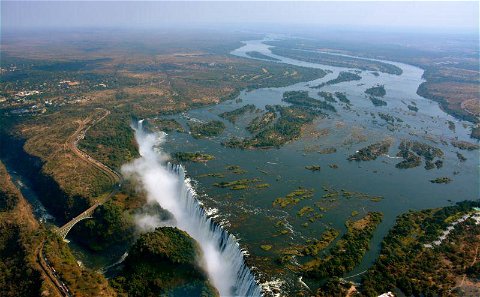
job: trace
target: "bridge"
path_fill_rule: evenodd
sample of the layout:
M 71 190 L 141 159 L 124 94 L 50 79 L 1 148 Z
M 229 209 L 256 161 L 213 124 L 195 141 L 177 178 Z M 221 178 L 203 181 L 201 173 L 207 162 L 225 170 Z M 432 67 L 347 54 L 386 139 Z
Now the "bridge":
M 78 157 L 96 168 L 108 176 L 114 186 L 112 190 L 107 196 L 100 200 L 59 228 L 55 230 L 64 240 L 71 229 L 79 222 L 85 219 L 92 218 L 95 209 L 107 201 L 116 194 L 121 187 L 123 180 L 121 174 L 104 164 L 96 160 L 80 149 L 78 147 L 78 142 L 85 137 L 86 132 L 94 125 L 102 120 L 111 113 L 110 111 L 102 109 L 98 110 L 104 110 L 105 112 L 102 116 L 94 120 L 93 121 L 91 116 L 84 120 L 78 122 L 79 126 L 75 132 L 70 136 L 65 144 L 65 148 L 70 150 Z
M 74 227 L 73 226 L 82 220 L 90 218 L 93 218 L 93 214 L 94 210 L 100 205 L 96 202 L 95 204 L 68 222 L 57 230 L 57 233 L 64 239 L 65 239 L 70 230 Z
M 84 161 L 89 163 L 108 176 L 114 186 L 113 187 L 109 194 L 97 200 L 94 204 L 61 227 L 55 229 L 55 232 L 65 240 L 66 237 L 70 230 L 79 222 L 85 219 L 92 218 L 95 209 L 113 197 L 120 190 L 123 180 L 121 174 L 104 164 L 96 160 L 77 147 L 79 141 L 84 138 L 87 131 L 94 125 L 102 120 L 110 114 L 110 111 L 98 107 L 97 110 L 102 110 L 106 112 L 98 118 L 92 120 L 93 116 L 90 116 L 83 120 L 78 121 L 79 126 L 75 132 L 68 138 L 64 145 L 65 150 L 69 149 L 78 157 Z M 62 296 L 69 297 L 73 296 L 68 287 L 52 266 L 43 252 L 44 246 L 44 242 L 42 242 L 37 251 L 37 261 L 48 278 L 52 282 L 58 293 Z

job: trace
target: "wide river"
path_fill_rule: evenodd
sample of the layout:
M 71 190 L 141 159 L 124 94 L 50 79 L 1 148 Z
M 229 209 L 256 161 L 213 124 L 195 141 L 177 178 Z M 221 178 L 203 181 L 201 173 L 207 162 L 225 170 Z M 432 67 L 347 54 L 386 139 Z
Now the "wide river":
M 479 198 L 478 151 L 461 151 L 450 144 L 453 139 L 475 142 L 469 137 L 471 124 L 457 120 L 440 109 L 438 103 L 416 95 L 417 88 L 422 82 L 423 69 L 409 65 L 388 61 L 383 61 L 398 66 L 403 70 L 403 75 L 394 75 L 336 67 L 304 62 L 274 55 L 263 40 L 245 41 L 244 46 L 233 51 L 233 55 L 248 58 L 247 52 L 256 51 L 279 60 L 278 63 L 323 69 L 332 71 L 323 78 L 279 88 L 266 88 L 243 92 L 238 96 L 241 100 L 230 100 L 213 106 L 196 109 L 172 117 L 186 127 L 188 120 L 196 119 L 200 121 L 219 120 L 224 122 L 227 128 L 221 136 L 207 139 L 195 139 L 187 133 L 171 133 L 168 137 L 164 149 L 171 153 L 178 151 L 198 151 L 214 155 L 216 159 L 205 164 L 186 163 L 187 172 L 193 179 L 201 200 L 237 237 L 250 255 L 248 262 L 253 265 L 263 281 L 279 280 L 287 287 L 297 286 L 297 280 L 285 267 L 279 266 L 273 261 L 282 249 L 292 244 L 303 244 L 308 239 L 317 238 L 328 227 L 332 227 L 344 233 L 346 220 L 352 219 L 352 212 L 359 212 L 359 216 L 369 211 L 378 211 L 384 214 L 383 222 L 379 225 L 371 242 L 371 247 L 362 261 L 349 275 L 354 275 L 367 269 L 378 255 L 381 240 L 392 226 L 397 216 L 411 209 L 415 210 L 445 206 L 458 201 Z M 344 103 L 333 103 L 338 111 L 314 122 L 310 130 L 314 132 L 279 149 L 259 150 L 242 150 L 223 147 L 221 143 L 233 136 L 250 136 L 245 127 L 256 114 L 240 118 L 235 125 L 218 116 L 222 112 L 233 110 L 247 104 L 253 104 L 263 111 L 266 104 L 288 104 L 281 101 L 284 91 L 305 90 L 314 98 L 322 99 L 317 95 L 318 91 L 345 92 L 351 103 L 351 107 L 347 109 Z M 413 139 L 439 148 L 445 153 L 443 168 L 426 170 L 423 165 L 410 169 L 397 169 L 394 165 L 402 160 L 395 157 L 402 139 Z M 389 154 L 367 162 L 348 161 L 347 157 L 359 149 L 388 137 L 394 141 Z M 271 206 L 274 200 L 291 192 L 299 187 L 315 190 L 313 198 L 304 200 L 297 205 L 283 209 Z M 215 182 L 236 180 L 243 178 L 259 178 L 264 183 L 270 184 L 270 188 L 233 191 L 216 187 Z M 383 197 L 382 201 L 354 198 L 339 198 L 334 201 L 325 201 L 323 187 L 338 190 L 342 189 Z M 363 92 L 368 88 L 378 84 L 384 85 L 387 93 L 383 100 L 387 102 L 386 106 L 375 107 Z M 337 77 L 340 71 L 356 71 L 363 78 L 358 81 L 345 82 L 314 89 L 310 87 Z M 304 206 L 314 206 L 317 201 L 325 208 L 322 218 L 311 223 L 296 214 Z M 379 111 L 402 119 L 393 128 L 378 116 Z M 430 180 L 444 175 L 454 180 L 448 184 L 433 184 Z M 237 165 L 247 172 L 241 174 L 233 174 L 225 168 L 230 165 Z M 290 233 L 281 235 L 275 224 L 282 221 Z M 321 170 L 314 173 L 304 168 L 309 165 L 321 165 Z M 337 152 L 329 154 L 318 154 L 320 150 L 335 147 Z M 225 173 L 225 178 L 204 176 L 209 173 Z M 455 152 L 460 152 L 467 158 L 467 162 L 460 162 Z M 416 105 L 418 112 L 410 111 L 406 105 Z M 262 250 L 261 245 L 272 245 L 269 251 Z M 448 121 L 455 123 L 455 129 L 449 129 Z M 338 169 L 330 168 L 330 164 L 336 164 Z

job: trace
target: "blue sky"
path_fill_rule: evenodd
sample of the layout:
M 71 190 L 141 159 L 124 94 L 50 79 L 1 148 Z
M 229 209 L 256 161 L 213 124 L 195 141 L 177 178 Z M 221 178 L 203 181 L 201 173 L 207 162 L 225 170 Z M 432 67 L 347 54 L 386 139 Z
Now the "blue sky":
M 52 27 L 57 28 L 80 27 L 156 27 L 176 25 L 191 26 L 220 26 L 224 24 L 241 25 L 267 24 L 328 26 L 357 27 L 375 27 L 383 29 L 394 28 L 405 28 L 411 30 L 423 30 L 465 32 L 478 30 L 479 6 L 478 1 L 462 2 L 394 2 L 390 1 L 376 2 L 322 2 L 290 2 L 286 1 L 276 2 L 264 2 L 248 1 L 240 2 L 226 1 L 222 2 L 184 1 L 168 2 L 162 1 L 52 1 L 1 1 L 2 29 L 23 28 L 37 28 Z

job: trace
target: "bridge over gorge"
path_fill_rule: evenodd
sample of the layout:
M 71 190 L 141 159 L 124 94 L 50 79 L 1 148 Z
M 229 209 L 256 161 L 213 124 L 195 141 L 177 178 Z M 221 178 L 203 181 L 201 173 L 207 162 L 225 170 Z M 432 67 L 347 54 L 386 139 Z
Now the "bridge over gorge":
M 94 125 L 101 121 L 110 114 L 110 111 L 98 107 L 97 111 L 103 111 L 105 112 L 95 119 L 95 116 L 90 116 L 83 120 L 76 121 L 79 126 L 75 132 L 68 138 L 64 145 L 64 150 L 71 150 L 77 157 L 90 164 L 108 176 L 114 186 L 108 195 L 106 195 L 97 200 L 94 204 L 61 227 L 54 230 L 64 239 L 65 239 L 70 230 L 79 222 L 85 219 L 92 218 L 94 212 L 96 208 L 111 199 L 120 189 L 123 181 L 121 174 L 102 163 L 96 160 L 77 147 L 79 141 L 84 138 L 87 131 Z M 51 265 L 43 251 L 44 247 L 44 242 L 42 242 L 37 253 L 37 260 L 48 278 L 57 289 L 59 294 L 66 297 L 73 296 L 66 284 L 62 280 L 56 271 Z
M 70 136 L 65 144 L 65 148 L 70 150 L 79 158 L 89 163 L 102 172 L 107 175 L 114 185 L 115 185 L 110 193 L 105 197 L 96 202 L 90 207 L 56 230 L 59 235 L 64 239 L 65 239 L 68 233 L 73 227 L 77 223 L 85 219 L 92 218 L 93 213 L 97 207 L 103 204 L 116 194 L 120 188 L 123 181 L 122 175 L 106 165 L 96 160 L 80 149 L 78 147 L 78 142 L 85 137 L 86 132 L 94 125 L 102 120 L 110 114 L 110 111 L 102 109 L 98 109 L 106 112 L 97 119 L 95 119 L 91 116 L 84 120 L 78 121 L 79 126 L 75 132 Z

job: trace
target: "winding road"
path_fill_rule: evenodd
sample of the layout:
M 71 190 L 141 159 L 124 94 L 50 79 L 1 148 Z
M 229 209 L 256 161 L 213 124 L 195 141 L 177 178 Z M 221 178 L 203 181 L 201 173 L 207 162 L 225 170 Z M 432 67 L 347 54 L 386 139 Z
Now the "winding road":
M 71 220 L 59 228 L 55 230 L 64 240 L 68 233 L 75 224 L 84 219 L 91 218 L 95 209 L 113 197 L 119 190 L 123 182 L 123 178 L 120 173 L 91 157 L 85 152 L 78 148 L 78 142 L 84 138 L 87 131 L 93 126 L 107 117 L 110 113 L 110 111 L 103 109 L 97 109 L 105 111 L 103 115 L 96 119 L 92 116 L 77 122 L 79 126 L 75 132 L 68 138 L 65 144 L 65 149 L 69 149 L 78 157 L 96 168 L 106 174 L 114 185 L 112 189 L 109 193 L 96 200 L 94 204 Z M 73 295 L 66 285 L 61 279 L 57 272 L 50 264 L 50 263 L 44 254 L 44 242 L 42 242 L 37 253 L 37 260 L 43 270 L 54 285 L 60 294 L 60 295 L 69 297 Z

